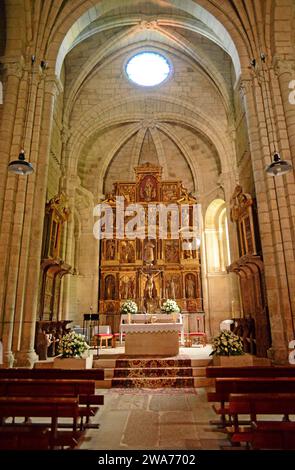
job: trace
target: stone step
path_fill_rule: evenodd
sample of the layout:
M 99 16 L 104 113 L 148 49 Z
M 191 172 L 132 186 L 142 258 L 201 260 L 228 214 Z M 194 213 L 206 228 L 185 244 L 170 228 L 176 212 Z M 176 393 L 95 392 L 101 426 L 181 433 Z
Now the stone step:
M 212 363 L 212 359 L 183 359 L 180 361 L 188 361 L 184 363 L 177 363 L 178 359 L 174 360 L 156 359 L 150 359 L 144 358 L 142 359 L 136 359 L 128 360 L 127 368 L 136 367 L 134 368 L 145 367 L 155 367 L 159 368 L 174 367 L 188 367 L 197 368 L 206 367 Z M 126 362 L 125 365 L 118 363 L 119 359 L 109 358 L 98 358 L 93 360 L 93 368 L 114 368 L 118 367 L 122 368 L 126 367 Z M 157 361 L 155 366 L 150 365 L 155 361 Z M 169 361 L 169 364 L 162 362 L 164 361 Z M 120 359 L 120 361 L 126 361 L 125 359 L 123 360 Z
M 144 377 L 187 377 L 193 377 L 193 372 L 192 368 L 188 367 L 169 367 L 165 368 L 114 368 L 114 378 L 124 378 L 124 377 L 128 378 L 137 377 L 137 378 Z
M 105 381 L 96 381 L 96 387 L 103 388 L 168 388 L 206 387 L 213 385 L 214 380 L 206 378 L 206 367 L 212 362 L 211 358 L 200 358 L 196 359 L 178 358 L 162 358 L 158 357 L 128 358 L 111 358 L 99 357 L 94 360 L 93 367 L 101 369 L 104 369 Z
M 106 376 L 104 380 L 101 380 L 95 381 L 95 388 L 98 389 L 107 389 L 112 388 L 112 379 L 110 378 L 106 378 Z
M 213 379 L 205 377 L 194 377 L 194 386 L 195 388 L 200 387 L 210 387 L 214 386 L 214 383 L 215 379 Z
M 145 378 L 116 378 L 112 379 L 112 388 L 153 388 L 151 389 L 160 388 L 190 388 L 194 387 L 194 378 L 182 377 L 147 377 L 149 378 L 143 377 Z
M 175 387 L 173 382 L 176 378 L 171 378 L 169 382 L 167 377 L 163 377 L 163 382 L 157 384 L 154 377 L 153 382 L 151 382 L 152 378 L 142 379 L 138 383 L 138 379 L 134 379 L 137 388 L 163 388 L 163 384 L 164 380 L 166 388 L 169 384 L 171 388 Z M 214 386 L 214 379 L 210 379 L 205 377 L 192 377 L 193 383 L 190 382 L 189 387 L 195 387 L 193 388 L 204 387 Z M 96 388 L 103 389 L 109 389 L 114 387 L 112 378 L 105 377 L 105 380 L 100 380 L 95 382 Z M 120 388 L 126 388 L 127 383 L 122 382 L 123 379 L 118 379 L 121 383 Z M 119 387 L 118 382 L 116 387 Z M 161 379 L 160 377 L 156 379 Z M 131 380 L 130 378 L 127 380 Z
M 139 376 L 139 371 L 143 370 L 148 371 L 146 376 L 155 376 L 158 374 L 155 372 L 160 370 L 158 369 L 122 369 L 108 368 L 104 368 L 104 372 L 106 380 L 107 379 L 112 379 L 114 376 L 119 377 L 130 376 L 130 371 L 138 371 L 137 373 Z M 204 368 L 198 367 L 200 368 L 180 368 L 178 369 L 179 371 L 184 370 L 184 373 L 179 373 L 180 377 L 181 376 L 206 377 L 206 369 Z M 173 368 L 170 368 L 168 375 L 172 376 Z M 115 370 L 120 372 L 116 373 L 115 375 Z M 191 370 L 191 374 L 189 374 L 189 370 Z M 188 371 L 185 370 L 188 369 Z
M 180 367 L 191 367 L 191 359 L 169 359 L 163 358 L 165 359 L 157 358 L 137 358 L 135 359 L 117 359 L 116 364 L 116 368 L 157 368 L 159 369 L 173 367 L 179 368 Z

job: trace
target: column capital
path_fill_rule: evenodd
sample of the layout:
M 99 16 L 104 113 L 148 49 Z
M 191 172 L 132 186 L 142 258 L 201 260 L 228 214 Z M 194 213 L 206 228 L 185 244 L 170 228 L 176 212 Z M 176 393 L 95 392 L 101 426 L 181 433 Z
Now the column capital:
M 242 97 L 244 97 L 248 94 L 250 93 L 254 86 L 252 77 L 249 76 L 244 78 L 242 77 L 241 77 L 238 83 L 238 89 Z
M 53 96 L 57 96 L 61 93 L 63 92 L 63 86 L 59 78 L 53 73 L 51 73 L 43 72 L 43 77 L 45 84 L 45 91 L 53 95 Z
M 0 58 L 1 64 L 2 64 L 2 68 L 4 72 L 4 76 L 8 77 L 11 76 L 21 79 L 26 69 L 25 61 L 22 55 L 19 59 L 13 58 L 6 58 L 4 57 Z
M 275 56 L 273 60 L 273 67 L 275 74 L 279 77 L 284 74 L 288 74 L 294 76 L 295 72 L 295 60 L 285 59 L 278 56 Z

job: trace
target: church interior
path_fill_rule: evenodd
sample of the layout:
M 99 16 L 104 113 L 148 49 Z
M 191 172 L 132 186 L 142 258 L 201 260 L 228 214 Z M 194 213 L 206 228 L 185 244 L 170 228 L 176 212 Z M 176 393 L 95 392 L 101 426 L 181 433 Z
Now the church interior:
M 0 450 L 42 449 L 121 450 L 149 449 L 212 450 L 295 449 L 295 301 L 295 0 L 4 0 L 0 2 L 0 426 Z M 248 415 L 247 427 L 238 415 Z

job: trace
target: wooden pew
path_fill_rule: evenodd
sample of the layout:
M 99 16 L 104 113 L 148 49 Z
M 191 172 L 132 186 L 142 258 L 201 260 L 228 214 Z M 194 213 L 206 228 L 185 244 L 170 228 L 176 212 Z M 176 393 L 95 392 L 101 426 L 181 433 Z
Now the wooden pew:
M 43 379 L 58 379 L 81 380 L 94 380 L 96 381 L 104 379 L 104 369 L 46 369 L 48 368 L 40 369 L 11 368 L 10 369 L 0 368 L 0 378 L 20 378 Z
M 47 427 L 32 428 L 27 426 L 21 428 L 17 428 L 14 426 L 6 426 L 4 427 L 0 427 L 0 450 L 45 450 L 49 449 L 50 445 L 50 429 Z
M 295 450 L 295 422 L 278 422 L 258 423 L 252 422 L 252 428 L 253 432 L 252 435 L 251 446 L 253 450 L 277 449 L 284 450 Z
M 86 417 L 86 423 L 88 426 L 90 416 L 94 415 L 98 408 L 94 408 L 93 405 L 99 405 L 104 403 L 104 397 L 99 395 L 95 395 L 95 381 L 77 380 L 47 379 L 49 380 L 41 379 L 36 380 L 32 379 L 0 379 L 0 395 L 5 396 L 22 396 L 39 397 L 43 396 L 58 397 L 78 397 L 80 405 L 85 405 L 82 407 L 80 406 L 81 430 L 83 426 L 83 418 Z
M 273 393 L 275 394 L 256 393 L 250 394 L 246 393 L 244 394 L 230 394 L 229 401 L 229 412 L 233 419 L 234 427 L 234 433 L 232 437 L 232 443 L 246 442 L 251 444 L 253 448 L 272 448 L 278 445 L 287 447 L 295 441 L 295 423 L 283 421 L 259 421 L 256 415 L 283 415 L 287 416 L 291 414 L 295 414 L 295 393 Z M 245 414 L 250 415 L 252 426 L 249 431 L 241 432 L 239 418 L 240 414 Z M 281 433 L 281 440 L 279 444 L 279 437 Z
M 206 367 L 206 377 L 211 378 L 241 377 L 278 377 L 295 377 L 295 366 L 253 366 L 233 367 L 211 366 Z
M 0 399 L 0 422 L 5 430 L 5 426 L 4 419 L 8 417 L 45 417 L 51 419 L 50 432 L 50 446 L 52 449 L 58 440 L 58 418 L 72 418 L 73 421 L 71 437 L 76 435 L 77 431 L 77 420 L 79 416 L 79 405 L 77 397 L 2 397 Z
M 214 411 L 221 416 L 221 423 L 223 427 L 227 424 L 226 415 L 229 415 L 229 408 L 225 405 L 229 400 L 229 395 L 232 393 L 295 393 L 295 377 L 256 378 L 256 377 L 247 378 L 241 377 L 230 378 L 216 378 L 215 383 L 215 392 L 208 392 L 207 395 L 208 402 L 220 402 L 220 406 L 218 409 L 214 404 L 213 407 Z

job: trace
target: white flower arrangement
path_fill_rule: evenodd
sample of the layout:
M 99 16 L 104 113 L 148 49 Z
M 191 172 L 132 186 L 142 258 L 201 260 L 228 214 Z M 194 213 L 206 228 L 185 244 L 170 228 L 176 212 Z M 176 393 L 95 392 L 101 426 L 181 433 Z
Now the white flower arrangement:
M 58 348 L 58 352 L 63 358 L 70 357 L 82 357 L 82 354 L 90 348 L 85 339 L 85 336 L 77 333 L 71 330 L 70 332 L 63 336 L 60 341 Z
M 223 330 L 219 335 L 213 338 L 212 345 L 213 349 L 210 355 L 223 356 L 234 356 L 243 355 L 244 353 L 243 347 L 243 343 L 241 338 L 230 331 Z
M 168 299 L 163 303 L 162 307 L 162 311 L 163 310 L 167 313 L 175 312 L 179 313 L 180 311 L 180 309 L 178 305 L 175 300 L 169 299 Z
M 127 300 L 122 304 L 120 309 L 121 313 L 126 314 L 130 313 L 132 314 L 136 314 L 138 310 L 137 304 L 133 301 L 131 300 Z

